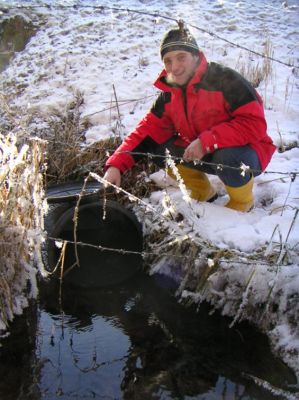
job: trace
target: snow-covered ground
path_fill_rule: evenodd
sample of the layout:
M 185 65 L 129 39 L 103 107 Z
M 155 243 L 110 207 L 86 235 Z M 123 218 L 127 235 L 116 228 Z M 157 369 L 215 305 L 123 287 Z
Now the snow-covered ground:
M 219 270 L 229 282 L 245 282 L 246 292 L 243 302 L 251 301 L 254 306 L 272 298 L 279 299 L 273 320 L 274 327 L 268 334 L 275 349 L 296 372 L 299 379 L 299 256 L 299 219 L 298 215 L 299 195 L 299 58 L 299 0 L 263 0 L 256 1 L 208 0 L 143 0 L 79 2 L 77 7 L 71 7 L 78 2 L 31 1 L 15 2 L 1 0 L 0 4 L 14 10 L 18 3 L 29 7 L 19 9 L 18 13 L 30 19 L 35 12 L 46 16 L 46 21 L 22 52 L 17 54 L 9 66 L 1 75 L 1 89 L 9 99 L 11 107 L 17 109 L 22 117 L 37 111 L 48 114 L 57 109 L 63 109 L 78 90 L 84 95 L 83 116 L 90 119 L 91 125 L 86 132 L 87 144 L 110 136 L 118 122 L 117 108 L 112 108 L 116 93 L 120 108 L 122 126 L 121 134 L 125 135 L 134 127 L 150 107 L 157 93 L 152 85 L 162 66 L 159 56 L 159 43 L 164 32 L 175 25 L 174 19 L 184 19 L 208 59 L 235 68 L 261 66 L 266 62 L 257 53 L 264 53 L 266 46 L 270 46 L 270 55 L 275 59 L 270 62 L 271 76 L 261 82 L 258 89 L 264 100 L 269 133 L 277 146 L 286 151 L 275 153 L 266 173 L 255 179 L 255 209 L 246 215 L 221 207 L 227 198 L 222 183 L 214 176 L 212 181 L 222 196 L 213 204 L 192 204 L 194 220 L 190 221 L 190 210 L 178 188 L 170 186 L 167 190 L 177 209 L 193 227 L 196 236 L 207 241 L 217 248 L 234 250 L 246 260 L 255 252 L 260 251 L 263 257 L 271 257 L 272 265 L 255 265 L 254 275 L 248 263 Z M 215 306 L 221 304 L 223 312 L 234 317 L 238 311 L 230 305 L 228 292 L 219 288 L 224 277 L 216 273 L 210 279 L 215 292 L 218 286 L 218 296 L 205 296 Z M 156 208 L 161 207 L 164 191 L 157 190 L 147 201 Z M 159 171 L 150 178 L 160 185 L 165 185 L 164 171 Z M 161 264 L 154 270 L 171 274 L 171 270 Z M 31 125 L 33 131 L 39 129 L 38 122 Z

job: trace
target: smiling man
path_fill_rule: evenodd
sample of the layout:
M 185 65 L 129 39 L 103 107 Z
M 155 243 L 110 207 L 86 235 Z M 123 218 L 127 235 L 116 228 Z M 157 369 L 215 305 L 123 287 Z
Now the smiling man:
M 218 195 L 210 183 L 207 174 L 217 175 L 224 184 L 229 197 L 226 207 L 244 212 L 250 211 L 254 205 L 253 190 L 254 177 L 260 174 L 267 166 L 275 150 L 275 146 L 267 133 L 267 128 L 262 101 L 260 96 L 250 83 L 234 70 L 212 62 L 208 63 L 203 53 L 199 48 L 195 39 L 180 21 L 179 26 L 167 32 L 161 42 L 160 53 L 164 66 L 155 84 L 161 92 L 151 109 L 115 152 L 107 161 L 104 178 L 109 182 L 121 186 L 121 174 L 132 167 L 143 156 L 139 153 L 161 155 L 153 159 L 159 167 L 164 167 L 164 156 L 167 148 L 174 157 L 182 157 L 183 161 L 176 166 L 194 200 L 212 202 Z M 251 169 L 242 175 L 240 167 L 243 163 Z M 217 168 L 220 164 L 224 168 Z M 203 161 L 195 164 L 194 161 Z

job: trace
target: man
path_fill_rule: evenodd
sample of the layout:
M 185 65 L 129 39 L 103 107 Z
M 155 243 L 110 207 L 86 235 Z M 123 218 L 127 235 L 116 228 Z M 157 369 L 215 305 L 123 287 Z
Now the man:
M 215 63 L 208 63 L 202 51 L 200 51 L 194 38 L 181 22 L 178 28 L 172 29 L 166 33 L 161 43 L 160 52 L 164 68 L 154 85 L 162 91 L 151 109 L 134 130 L 107 161 L 106 165 L 107 169 L 104 178 L 109 182 L 121 186 L 121 174 L 130 168 L 142 157 L 140 153 L 151 153 L 162 156 L 153 159 L 159 166 L 163 167 L 163 156 L 167 148 L 174 157 L 182 157 L 184 163 L 177 163 L 178 170 L 186 186 L 191 192 L 191 197 L 199 201 L 213 201 L 217 196 L 215 189 L 211 185 L 206 173 L 217 175 L 225 185 L 229 198 L 226 207 L 244 212 L 250 211 L 254 205 L 253 190 L 254 176 L 259 175 L 267 166 L 275 150 L 275 146 L 268 135 L 262 101 L 259 95 L 248 81 L 235 71 Z M 243 174 L 240 168 L 242 163 L 251 168 L 248 173 Z

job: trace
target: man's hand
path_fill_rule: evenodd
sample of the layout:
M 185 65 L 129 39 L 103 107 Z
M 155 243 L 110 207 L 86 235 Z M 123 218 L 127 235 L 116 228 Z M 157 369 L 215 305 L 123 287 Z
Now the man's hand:
M 202 145 L 200 139 L 196 139 L 188 145 L 184 152 L 183 157 L 184 160 L 187 161 L 192 161 L 201 160 L 204 155 L 203 148 L 202 150 Z
M 119 169 L 115 167 L 112 166 L 108 168 L 103 178 L 109 182 L 117 186 L 118 187 L 120 187 L 121 181 L 121 174 Z

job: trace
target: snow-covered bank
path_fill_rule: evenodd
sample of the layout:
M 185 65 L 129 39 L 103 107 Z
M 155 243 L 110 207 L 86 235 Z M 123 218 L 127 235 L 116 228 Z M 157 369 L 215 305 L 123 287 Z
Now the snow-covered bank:
M 261 82 L 258 89 L 264 99 L 269 132 L 277 145 L 286 151 L 276 152 L 265 174 L 257 178 L 255 186 L 255 209 L 249 214 L 240 214 L 222 207 L 226 195 L 220 181 L 214 177 L 213 182 L 221 195 L 216 204 L 186 204 L 179 190 L 172 185 L 166 190 L 175 204 L 175 209 L 184 217 L 183 232 L 190 234 L 200 243 L 209 243 L 210 248 L 233 252 L 236 258 L 228 264 L 221 259 L 219 268 L 209 275 L 204 295 L 183 285 L 181 295 L 199 300 L 203 296 L 227 315 L 238 316 L 240 308 L 256 323 L 253 310 L 264 303 L 267 311 L 262 320 L 275 349 L 299 374 L 298 298 L 299 294 L 298 248 L 299 228 L 298 214 L 299 184 L 298 178 L 299 138 L 299 34 L 298 27 L 299 1 L 239 1 L 130 1 L 120 5 L 109 2 L 81 2 L 77 8 L 71 7 L 73 2 L 55 2 L 55 7 L 44 7 L 41 1 L 23 3 L 35 7 L 18 11 L 27 17 L 36 12 L 47 16 L 47 22 L 31 40 L 24 51 L 17 54 L 11 64 L 1 75 L 1 87 L 11 105 L 23 119 L 27 117 L 32 134 L 47 128 L 42 117 L 64 107 L 79 90 L 84 96 L 83 116 L 92 124 L 85 132 L 87 144 L 107 137 L 119 128 L 119 119 L 115 103 L 114 88 L 117 94 L 121 115 L 121 135 L 130 131 L 149 108 L 156 93 L 151 85 L 161 68 L 158 49 L 161 35 L 175 23 L 162 16 L 185 20 L 209 60 L 223 63 L 234 68 L 262 66 L 263 58 L 247 51 L 244 47 L 263 54 L 267 42 L 271 44 L 271 55 L 278 61 L 271 61 L 271 72 L 267 80 Z M 157 190 L 147 201 L 160 211 L 164 191 Z M 155 270 L 173 275 L 176 269 L 165 260 L 154 266 Z M 150 177 L 160 185 L 164 185 L 163 170 Z M 193 272 L 184 270 L 178 276 L 182 279 Z M 3 2 L 13 11 L 15 2 Z M 157 229 L 158 225 L 144 228 L 146 232 Z M 254 263 L 250 263 L 252 254 Z

